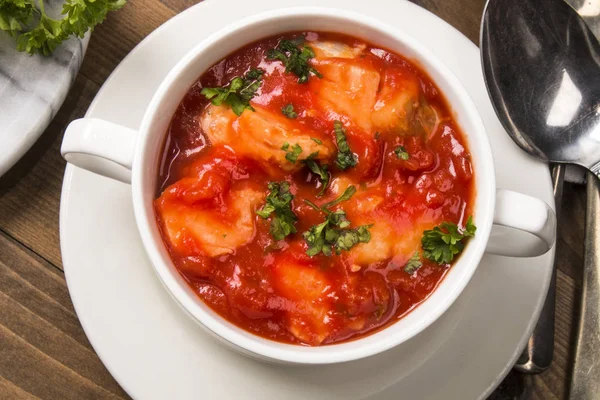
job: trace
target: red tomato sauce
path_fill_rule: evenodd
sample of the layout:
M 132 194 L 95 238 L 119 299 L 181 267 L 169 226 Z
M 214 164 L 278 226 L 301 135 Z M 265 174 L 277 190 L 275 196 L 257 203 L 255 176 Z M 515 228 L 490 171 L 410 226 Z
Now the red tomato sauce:
M 305 32 L 308 47 L 324 42 L 342 44 L 334 49 L 357 52 L 353 58 L 316 56 L 310 64 L 325 76 L 321 79 L 311 74 L 308 82 L 300 84 L 296 75 L 286 72 L 281 62 L 267 59 L 266 51 L 275 47 L 281 39 L 300 36 L 300 31 L 251 43 L 214 65 L 190 88 L 173 117 L 167 136 L 159 175 L 156 212 L 165 243 L 178 270 L 205 303 L 230 322 L 261 337 L 282 342 L 309 345 L 329 344 L 360 338 L 392 324 L 414 309 L 436 289 L 451 265 L 440 265 L 421 257 L 423 265 L 411 276 L 403 268 L 420 246 L 422 232 L 446 220 L 463 226 L 472 212 L 475 189 L 468 145 L 442 93 L 422 69 L 403 57 L 354 38 L 340 34 Z M 260 89 L 250 103 L 257 111 L 245 110 L 240 119 L 269 114 L 286 126 L 336 145 L 332 122 L 342 121 L 349 144 L 359 163 L 343 172 L 334 166 L 335 152 L 326 160 L 333 181 L 322 198 L 317 196 L 321 188 L 317 176 L 301 165 L 292 171 L 264 162 L 256 144 L 237 136 L 226 144 L 213 145 L 201 126 L 210 103 L 200 91 L 206 87 L 220 87 L 255 67 L 265 70 Z M 305 203 L 305 199 L 320 205 L 337 198 L 348 184 L 356 185 L 357 193 L 350 199 L 331 208 L 344 210 L 353 227 L 372 224 L 370 241 L 341 254 L 308 256 L 302 233 L 324 221 L 325 215 Z M 261 218 L 253 212 L 264 206 L 268 182 L 288 181 L 294 198 L 291 206 L 297 217 L 297 232 L 277 242 L 270 232 L 270 219 Z M 352 79 L 366 71 L 371 75 L 355 96 Z M 288 120 L 280 110 L 291 103 L 298 117 Z M 243 193 L 250 206 L 238 208 L 234 193 Z M 406 92 L 417 94 L 406 103 L 401 103 L 399 95 Z M 395 154 L 400 145 L 409 156 L 406 160 Z

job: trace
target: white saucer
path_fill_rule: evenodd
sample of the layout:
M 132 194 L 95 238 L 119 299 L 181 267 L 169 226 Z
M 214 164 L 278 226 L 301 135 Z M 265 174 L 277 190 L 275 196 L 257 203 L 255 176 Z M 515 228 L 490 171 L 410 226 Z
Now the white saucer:
M 65 175 L 61 206 L 61 247 L 67 282 L 76 311 L 90 341 L 109 371 L 127 392 L 136 399 L 323 399 L 473 399 L 486 397 L 506 375 L 528 338 L 539 313 L 549 283 L 554 253 L 533 259 L 516 259 L 486 256 L 465 291 L 443 317 L 415 338 L 393 350 L 365 360 L 340 365 L 304 368 L 267 364 L 245 358 L 221 346 L 183 313 L 162 287 L 146 257 L 135 226 L 129 186 L 92 174 L 69 165 Z M 496 118 L 484 87 L 477 48 L 456 30 L 430 13 L 406 1 L 380 0 L 353 2 L 342 0 L 302 0 L 302 5 L 330 6 L 349 9 L 379 18 L 404 30 L 432 49 L 457 75 L 476 102 L 486 124 L 496 159 L 498 186 L 534 195 L 553 205 L 550 177 L 547 166 L 528 157 L 512 143 Z M 168 71 L 183 54 L 208 34 L 239 18 L 273 8 L 300 4 L 298 0 L 257 0 L 250 2 L 208 0 L 175 17 L 146 38 L 119 66 L 105 84 L 88 111 L 87 116 L 106 119 L 136 129 L 153 92 Z

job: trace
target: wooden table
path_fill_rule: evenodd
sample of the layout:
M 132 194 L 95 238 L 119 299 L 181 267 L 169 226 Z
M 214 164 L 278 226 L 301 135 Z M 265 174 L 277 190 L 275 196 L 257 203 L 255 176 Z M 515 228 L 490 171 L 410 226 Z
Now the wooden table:
M 107 371 L 91 347 L 80 325 L 70 300 L 63 273 L 59 243 L 59 202 L 65 163 L 58 153 L 64 129 L 70 121 L 83 116 L 90 103 L 111 72 L 132 49 L 148 34 L 171 17 L 197 2 L 192 0 L 130 0 L 122 10 L 112 14 L 93 34 L 82 68 L 64 104 L 42 137 L 18 164 L 0 179 L 0 398 L 14 399 L 27 398 L 67 399 L 122 398 L 128 397 Z M 566 184 L 557 246 L 558 280 L 555 359 L 551 369 L 540 375 L 528 377 L 512 372 L 493 395 L 491 399 L 566 399 L 568 369 L 572 356 L 581 278 L 585 193 L 584 187 Z M 485 0 L 414 0 L 418 3 L 452 24 L 474 42 L 478 44 L 478 31 Z

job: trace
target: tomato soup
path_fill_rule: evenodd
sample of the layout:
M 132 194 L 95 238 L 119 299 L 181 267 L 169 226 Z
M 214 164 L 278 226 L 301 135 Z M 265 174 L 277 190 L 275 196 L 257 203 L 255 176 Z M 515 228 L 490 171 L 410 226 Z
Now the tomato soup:
M 397 54 L 349 36 L 331 33 L 294 32 L 252 43 L 209 68 L 188 91 L 172 119 L 164 146 L 155 210 L 163 239 L 175 266 L 204 303 L 233 324 L 262 337 L 286 343 L 316 346 L 357 339 L 390 325 L 414 309 L 434 291 L 476 231 L 471 219 L 475 193 L 474 178 L 467 142 L 437 86 L 418 65 Z

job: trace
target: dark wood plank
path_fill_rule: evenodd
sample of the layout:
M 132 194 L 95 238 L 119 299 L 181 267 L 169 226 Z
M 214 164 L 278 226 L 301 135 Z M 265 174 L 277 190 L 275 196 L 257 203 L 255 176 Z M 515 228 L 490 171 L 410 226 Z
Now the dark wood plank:
M 459 30 L 475 44 L 479 44 L 479 28 L 484 6 L 486 2 L 485 0 L 414 0 L 413 2 L 432 12 Z
M 557 267 L 567 275 L 573 279 L 580 280 L 583 263 L 583 253 L 584 231 L 585 221 L 584 221 L 586 198 L 585 194 L 586 190 L 585 185 L 569 183 L 565 183 L 562 208 L 558 226 L 556 258 Z
M 120 11 L 109 15 L 104 23 L 96 28 L 91 38 L 87 53 L 81 69 L 80 74 L 98 85 L 103 84 L 110 74 L 128 53 L 144 38 L 163 23 L 176 14 L 173 10 L 157 0 L 130 0 Z
M 40 399 L 37 397 L 32 395 L 16 385 L 0 376 L 0 395 L 7 399 L 18 400 L 29 400 Z
M 126 397 L 126 395 L 106 370 L 88 342 L 72 307 L 63 273 L 56 268 L 4 235 L 0 234 L 0 338 L 0 375 L 5 383 L 0 385 L 0 398 L 13 398 L 9 394 L 15 386 L 25 394 L 46 398 L 66 399 Z
M 195 0 L 161 0 L 161 2 L 169 8 L 176 13 L 179 13 L 192 6 L 202 1 L 202 0 L 199 1 Z

